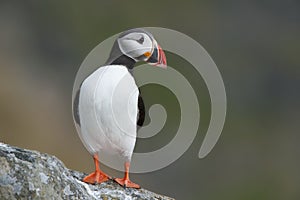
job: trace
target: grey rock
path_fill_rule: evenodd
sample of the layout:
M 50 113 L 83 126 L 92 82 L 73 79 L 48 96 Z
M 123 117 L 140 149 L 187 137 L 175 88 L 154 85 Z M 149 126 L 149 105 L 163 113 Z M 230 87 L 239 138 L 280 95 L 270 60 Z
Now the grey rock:
M 10 146 L 6 144 L 0 143 L 0 199 L 7 199 L 11 200 L 16 199 L 53 199 L 57 200 L 62 199 L 81 199 L 86 200 L 100 199 L 107 200 L 124 199 L 128 200 L 135 199 L 160 200 L 171 200 L 171 198 L 153 193 L 144 189 L 133 189 L 127 188 L 125 189 L 113 181 L 107 181 L 107 182 L 95 185 L 87 184 L 81 181 L 86 174 L 79 172 L 67 169 L 61 161 L 54 156 L 49 155 L 38 152 Z

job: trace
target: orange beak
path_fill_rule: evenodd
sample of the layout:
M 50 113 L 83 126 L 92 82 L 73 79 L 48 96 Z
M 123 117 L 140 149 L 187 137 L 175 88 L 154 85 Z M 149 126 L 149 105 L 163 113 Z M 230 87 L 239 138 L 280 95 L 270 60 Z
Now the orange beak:
M 158 45 L 157 44 L 158 48 L 158 62 L 155 64 L 153 65 L 158 66 L 164 68 L 168 67 L 167 66 L 167 63 L 165 54 L 161 47 Z
M 167 67 L 167 63 L 165 54 L 161 47 L 157 44 L 154 48 L 154 50 L 152 54 L 147 61 L 149 64 L 160 67 L 165 68 Z

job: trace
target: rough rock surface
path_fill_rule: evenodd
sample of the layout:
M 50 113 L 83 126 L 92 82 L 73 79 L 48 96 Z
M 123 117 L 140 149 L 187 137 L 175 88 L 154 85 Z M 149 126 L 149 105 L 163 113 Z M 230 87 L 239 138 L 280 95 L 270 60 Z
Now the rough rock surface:
M 170 200 L 171 198 L 153 193 L 144 189 L 125 189 L 114 182 L 110 181 L 96 185 L 87 184 L 81 181 L 85 174 L 67 169 L 62 162 L 53 156 L 37 152 L 14 147 L 1 143 L 0 144 L 0 199 L 10 199 L 8 200 L 18 199 L 85 199 L 89 200 L 98 199 L 108 200 L 113 199 L 131 199 L 164 200 L 162 199 Z

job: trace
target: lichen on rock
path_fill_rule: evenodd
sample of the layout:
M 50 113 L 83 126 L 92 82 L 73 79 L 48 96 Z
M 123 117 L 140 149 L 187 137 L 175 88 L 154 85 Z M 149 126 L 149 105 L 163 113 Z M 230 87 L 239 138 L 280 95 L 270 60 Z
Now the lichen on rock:
M 134 199 L 161 200 L 171 200 L 171 198 L 153 193 L 144 189 L 135 189 L 127 188 L 125 189 L 111 180 L 97 185 L 87 184 L 81 181 L 85 174 L 83 173 L 67 169 L 61 161 L 54 156 L 45 154 L 35 151 L 27 150 L 0 143 L 0 199 L 7 199 L 11 200 L 18 199 L 83 199 L 91 200 L 98 199 L 108 200 L 123 199 L 129 200 Z

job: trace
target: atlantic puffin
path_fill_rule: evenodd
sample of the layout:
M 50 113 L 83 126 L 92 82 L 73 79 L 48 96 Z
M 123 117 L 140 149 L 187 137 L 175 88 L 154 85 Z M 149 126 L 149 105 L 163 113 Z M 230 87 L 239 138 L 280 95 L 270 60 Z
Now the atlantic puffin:
M 130 163 L 136 140 L 137 131 L 137 127 L 143 125 L 145 117 L 145 108 L 143 100 L 133 74 L 134 65 L 138 62 L 146 62 L 152 65 L 166 68 L 167 65 L 165 53 L 154 38 L 152 34 L 141 28 L 134 28 L 121 33 L 115 41 L 112 48 L 107 62 L 85 78 L 76 94 L 73 105 L 73 113 L 75 121 L 80 128 L 79 135 L 84 145 L 93 157 L 95 166 L 95 171 L 82 179 L 84 182 L 93 184 L 104 182 L 112 178 L 100 170 L 100 162 L 99 153 L 102 151 L 112 154 L 117 154 L 123 158 L 125 171 L 124 178 L 115 178 L 114 180 L 122 186 L 132 188 L 140 188 L 140 186 L 129 179 L 129 173 Z

